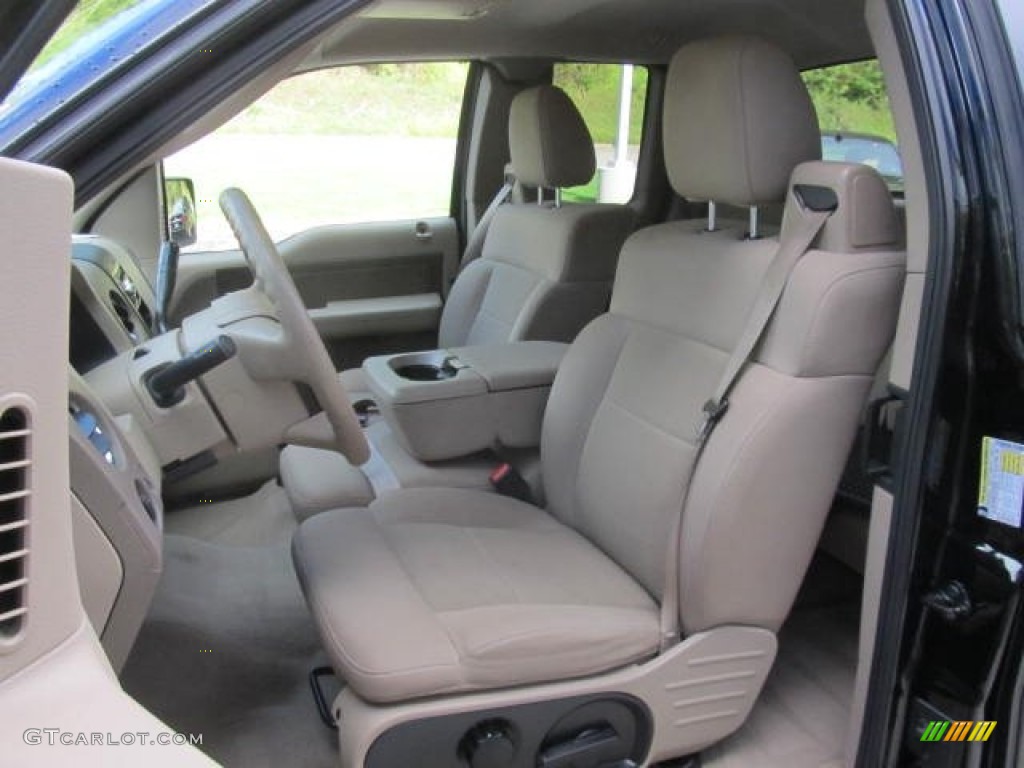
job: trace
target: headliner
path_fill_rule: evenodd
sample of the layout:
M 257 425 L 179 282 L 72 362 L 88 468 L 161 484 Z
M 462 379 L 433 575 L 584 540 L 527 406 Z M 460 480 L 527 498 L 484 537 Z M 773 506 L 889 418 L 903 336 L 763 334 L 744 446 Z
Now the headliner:
M 787 50 L 801 69 L 870 57 L 873 49 L 864 19 L 864 0 L 378 0 L 328 34 L 300 69 L 368 61 L 490 59 L 538 59 L 629 62 L 644 64 L 664 64 L 681 45 L 696 39 L 723 34 L 750 33 L 769 39 Z

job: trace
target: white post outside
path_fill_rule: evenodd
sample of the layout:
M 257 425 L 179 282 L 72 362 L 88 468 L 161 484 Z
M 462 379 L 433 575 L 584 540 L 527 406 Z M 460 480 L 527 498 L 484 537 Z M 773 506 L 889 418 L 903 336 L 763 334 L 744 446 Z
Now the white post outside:
M 629 160 L 627 155 L 629 142 L 632 84 L 633 80 L 633 64 L 624 64 L 622 70 L 620 82 L 619 105 L 619 112 L 616 143 L 615 166 Z
M 628 202 L 632 195 L 635 181 L 636 167 L 628 158 L 633 74 L 633 64 L 624 64 L 622 68 L 620 80 L 618 120 L 613 159 L 610 164 L 599 169 L 599 187 L 598 198 L 599 202 L 620 203 Z

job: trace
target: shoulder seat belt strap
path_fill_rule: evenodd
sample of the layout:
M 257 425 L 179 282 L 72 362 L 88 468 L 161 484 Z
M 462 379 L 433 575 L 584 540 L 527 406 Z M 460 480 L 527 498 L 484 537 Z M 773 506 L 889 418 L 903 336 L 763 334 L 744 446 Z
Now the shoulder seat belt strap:
M 467 265 L 481 256 L 485 239 L 491 223 L 500 206 L 510 199 L 516 183 L 515 177 L 506 171 L 505 181 L 480 218 L 468 241 L 460 263 L 459 271 L 463 270 Z
M 728 396 L 761 339 L 781 298 L 789 278 L 799 261 L 810 248 L 829 217 L 837 207 L 838 201 L 832 190 L 816 187 L 805 190 L 798 184 L 792 189 L 800 205 L 795 207 L 799 217 L 778 249 L 764 276 L 740 337 L 729 358 L 712 396 L 703 407 L 703 419 L 698 429 L 696 449 L 691 465 L 691 482 L 707 439 L 728 408 Z M 673 520 L 665 566 L 661 608 L 661 647 L 662 653 L 680 640 L 679 613 L 679 567 L 682 521 L 689 495 L 689 485 L 684 495 L 682 506 Z

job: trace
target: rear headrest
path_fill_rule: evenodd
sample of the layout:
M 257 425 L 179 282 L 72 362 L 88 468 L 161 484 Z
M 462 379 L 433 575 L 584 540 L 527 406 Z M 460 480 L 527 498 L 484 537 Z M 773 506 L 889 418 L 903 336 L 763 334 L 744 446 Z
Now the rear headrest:
M 664 115 L 664 152 L 669 179 L 676 192 L 685 198 L 748 206 L 784 200 L 790 175 L 798 163 L 821 158 L 819 126 L 813 104 L 794 64 L 785 52 L 771 44 L 751 37 L 729 37 L 698 42 L 685 46 L 672 58 L 667 79 Z
M 793 171 L 791 185 L 793 189 L 803 188 L 813 195 L 820 190 L 827 190 L 835 195 L 836 208 L 816 240 L 815 247 L 820 250 L 841 253 L 875 250 L 890 250 L 901 245 L 902 239 L 899 221 L 891 194 L 884 180 L 874 169 L 862 164 L 816 161 L 801 164 Z M 790 194 L 783 217 L 781 236 L 784 240 L 793 221 L 793 206 L 801 204 Z
M 524 90 L 515 96 L 510 107 L 509 140 L 512 169 L 520 182 L 528 186 L 551 188 L 561 188 L 586 184 L 594 176 L 596 164 L 592 137 L 575 105 L 561 89 L 551 85 L 542 85 Z

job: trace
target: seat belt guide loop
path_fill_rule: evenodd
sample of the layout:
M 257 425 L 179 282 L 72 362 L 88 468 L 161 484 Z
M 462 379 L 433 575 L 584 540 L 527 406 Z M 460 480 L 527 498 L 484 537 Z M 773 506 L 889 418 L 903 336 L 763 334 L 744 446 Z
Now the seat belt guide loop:
M 727 398 L 717 401 L 712 398 L 706 401 L 703 407 L 704 420 L 698 432 L 698 440 L 702 443 L 705 441 L 719 421 L 728 409 L 729 403 Z

